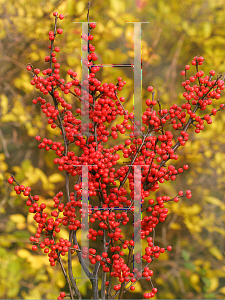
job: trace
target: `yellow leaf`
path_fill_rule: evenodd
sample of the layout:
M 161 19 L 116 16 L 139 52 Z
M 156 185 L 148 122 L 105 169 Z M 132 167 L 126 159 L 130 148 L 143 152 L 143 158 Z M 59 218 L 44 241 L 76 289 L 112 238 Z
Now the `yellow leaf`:
M 64 287 L 66 282 L 65 283 L 65 278 L 63 274 L 61 273 L 63 272 L 58 272 L 57 275 L 56 280 L 56 284 L 59 288 L 63 288 Z
M 208 227 L 207 229 L 211 232 L 217 232 L 223 236 L 225 236 L 225 232 L 224 228 L 214 226 L 210 227 L 210 229 L 213 229 L 211 230 L 210 231 Z
M 168 261 L 169 259 L 168 251 L 166 252 L 165 252 L 161 254 L 160 255 L 158 259 L 156 260 L 163 261 Z
M 64 181 L 65 179 L 62 175 L 58 173 L 55 173 L 53 174 L 48 178 L 51 183 L 55 183 Z
M 33 223 L 34 225 L 34 221 L 33 216 L 30 212 L 27 216 L 27 223 L 29 224 Z
M 176 230 L 180 230 L 181 229 L 181 225 L 177 223 L 172 223 L 170 226 L 171 229 Z
M 7 114 L 8 110 L 8 99 L 6 95 L 2 94 L 1 94 L 0 98 L 1 110 L 1 114 L 3 115 Z
M 192 275 L 191 273 L 190 280 L 192 284 L 197 284 L 199 281 L 199 275 L 194 273 Z
M 215 257 L 219 260 L 222 260 L 223 258 L 223 256 L 220 251 L 216 246 L 212 246 L 214 247 L 209 248 L 209 252 Z
M 84 2 L 83 1 L 79 1 L 76 5 L 76 13 L 80 14 L 83 13 L 86 7 Z
M 47 190 L 48 188 L 49 190 L 49 183 L 47 177 L 44 172 L 40 169 L 39 168 L 35 168 L 35 173 L 37 177 L 38 175 L 38 178 L 42 181 L 43 185 L 43 188 Z
M 210 158 L 212 156 L 213 152 L 210 150 L 205 150 L 204 155 L 208 158 Z
M 225 287 L 222 287 L 219 291 L 220 293 L 225 294 Z
M 40 290 L 37 289 L 39 288 L 33 288 L 35 289 L 30 289 L 28 294 L 27 295 L 25 291 L 23 291 L 23 299 L 40 299 L 42 298 Z
M 51 266 L 47 266 L 46 269 L 50 276 L 53 276 L 54 272 L 53 268 Z
M 210 239 L 204 239 L 204 243 L 205 247 L 211 247 L 212 243 L 212 240 Z
M 16 79 L 14 79 L 14 83 L 15 87 L 16 87 L 21 90 L 21 89 L 28 92 L 28 93 L 33 91 L 34 88 L 33 87 L 30 83 L 30 74 L 27 74 L 29 73 L 25 71 L 21 73 L 19 77 L 16 77 Z M 32 62 L 36 58 L 37 61 L 39 59 L 39 55 L 33 52 L 32 51 L 30 55 L 33 57 L 33 55 L 38 56 L 34 58 L 32 58 Z
M 33 234 L 37 233 L 36 232 L 36 228 L 32 225 L 27 225 L 27 229 Z
M 68 236 L 68 231 L 66 229 L 62 228 L 60 228 L 60 232 L 56 235 L 60 238 L 64 238 L 62 237 Z M 77 236 L 77 238 L 78 240 L 81 233 L 81 230 L 80 230 L 76 233 Z
M 120 13 L 125 11 L 125 3 L 123 1 L 119 0 L 110 0 L 110 4 L 112 9 L 118 12 L 120 12 Z
M 165 284 L 164 283 L 164 282 L 162 278 L 158 277 L 159 278 L 155 278 L 155 282 L 159 285 Z
M 175 299 L 176 297 L 174 294 L 168 291 L 169 292 L 165 292 L 164 294 L 164 298 L 167 299 Z
M 204 38 L 209 38 L 212 32 L 212 24 L 209 22 L 205 22 L 203 25 L 203 34 Z
M 50 196 L 54 197 L 55 193 L 54 195 L 54 192 L 49 190 L 48 193 Z
M 46 256 L 38 255 L 30 255 L 27 259 L 27 261 L 31 264 L 31 268 L 38 269 L 40 269 L 43 265 L 47 265 L 49 264 L 48 259 Z
M 7 171 L 8 167 L 8 166 L 5 162 L 1 162 L 0 165 L 0 170 L 4 171 L 3 172 Z
M 117 27 L 115 27 L 111 29 L 111 32 L 113 36 L 117 38 L 121 36 L 123 32 L 123 28 Z
M 190 220 L 187 218 L 185 218 L 184 222 L 187 227 L 190 231 L 196 232 L 200 232 L 202 231 L 201 227 L 194 223 Z
M 219 278 L 217 277 L 212 277 L 214 278 L 210 278 L 210 287 L 208 291 L 208 292 L 212 292 L 216 290 L 218 288 L 219 284 Z
M 195 273 L 193 273 L 192 275 L 191 273 L 190 280 L 193 287 L 197 292 L 201 292 L 201 289 L 199 285 L 198 286 L 199 280 L 199 275 Z
M 207 196 L 203 198 L 205 199 L 203 200 L 205 200 L 210 203 L 217 206 L 222 206 L 223 204 L 223 202 L 217 198 L 212 196 Z
M 5 154 L 4 153 L 0 153 L 0 161 L 4 161 L 5 159 Z
M 204 261 L 200 259 L 196 259 L 194 262 L 194 264 L 198 266 L 203 264 L 204 262 Z
M 16 223 L 16 228 L 20 230 L 25 229 L 26 228 L 26 224 L 24 223 L 18 223 L 17 225 Z
M 140 283 L 141 282 L 137 281 L 134 286 L 135 286 L 135 290 L 132 292 L 138 293 L 142 292 L 142 288 Z
M 26 259 L 30 256 L 31 256 L 31 254 L 28 250 L 24 249 L 20 249 L 17 251 L 17 255 L 21 258 Z
M 18 166 L 13 166 L 12 169 L 15 173 L 20 173 L 21 172 L 21 168 Z
M 10 220 L 11 220 L 15 223 L 25 223 L 26 219 L 22 214 L 14 214 L 9 216 Z
M 190 207 L 184 206 L 180 209 L 183 212 L 181 213 L 194 215 L 199 214 L 199 213 L 202 209 L 203 208 L 199 205 L 195 203 L 196 204 L 194 204 L 191 206 Z

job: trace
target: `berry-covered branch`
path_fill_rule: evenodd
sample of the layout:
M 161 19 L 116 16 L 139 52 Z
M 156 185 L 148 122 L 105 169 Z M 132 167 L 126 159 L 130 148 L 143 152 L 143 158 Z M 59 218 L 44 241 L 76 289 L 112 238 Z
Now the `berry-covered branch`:
M 65 196 L 61 190 L 53 197 L 54 209 L 50 216 L 46 211 L 46 203 L 39 204 L 39 195 L 31 195 L 31 188 L 19 184 L 13 174 L 8 180 L 10 184 L 15 183 L 14 191 L 18 194 L 23 194 L 27 199 L 26 204 L 37 225 L 36 235 L 30 237 L 33 252 L 41 249 L 48 255 L 51 267 L 59 263 L 68 285 L 70 299 L 83 298 L 76 284 L 76 271 L 73 267 L 73 260 L 77 259 L 92 285 L 93 299 L 115 299 L 118 295 L 120 300 L 127 291 L 134 291 L 136 282 L 143 278 L 151 284 L 151 292 L 142 294 L 144 298 L 153 298 L 157 291 L 154 282 L 153 272 L 150 267 L 154 260 L 166 251 L 172 251 L 172 246 L 159 247 L 156 243 L 157 225 L 166 221 L 169 210 L 169 201 L 179 202 L 181 198 L 191 199 L 191 191 L 180 191 L 172 197 L 168 195 L 154 196 L 165 181 L 173 181 L 189 169 L 187 164 L 177 168 L 172 163 L 180 158 L 175 152 L 189 140 L 188 130 L 195 129 L 194 133 L 199 134 L 204 128 L 204 123 L 212 124 L 212 117 L 225 108 L 224 103 L 218 108 L 213 107 L 210 113 L 203 113 L 212 105 L 216 106 L 225 82 L 220 75 L 213 79 L 216 71 L 210 70 L 209 76 L 199 69 L 205 59 L 201 56 L 195 56 L 191 63 L 196 69 L 195 74 L 188 77 L 190 66 L 186 65 L 181 74 L 186 79 L 182 82 L 184 102 L 181 106 L 174 104 L 164 109 L 159 100 L 155 101 L 155 93 L 152 85 L 146 89 L 150 99 L 146 99 L 143 113 L 141 131 L 137 127 L 133 112 L 127 112 L 122 103 L 127 100 L 122 96 L 126 83 L 121 77 L 117 77 L 117 83 L 102 83 L 97 77 L 100 68 L 94 63 L 98 58 L 95 52 L 95 47 L 90 43 L 94 38 L 91 32 L 96 27 L 96 23 L 89 23 L 89 1 L 87 18 L 89 25 L 89 34 L 81 36 L 89 44 L 81 50 L 87 51 L 87 58 L 83 62 L 89 70 L 88 77 L 81 83 L 77 78 L 77 73 L 70 68 L 67 73 L 71 79 L 67 82 L 60 74 L 59 47 L 54 47 L 57 36 L 63 34 L 63 30 L 57 27 L 58 21 L 64 19 L 64 15 L 54 12 L 54 30 L 49 32 L 49 44 L 50 55 L 45 57 L 45 62 L 49 64 L 42 72 L 28 63 L 27 69 L 32 75 L 31 85 L 35 86 L 39 94 L 32 102 L 40 106 L 47 119 L 48 123 L 55 134 L 54 141 L 45 137 L 36 136 L 38 148 L 54 152 L 55 157 L 53 161 L 56 168 L 65 174 Z M 138 200 L 143 217 L 134 225 L 134 232 L 131 236 L 128 226 L 132 225 Z M 142 252 L 134 253 L 135 241 L 134 236 L 139 236 L 140 242 L 145 239 L 148 245 Z M 92 246 L 83 248 L 78 233 L 84 229 L 88 230 L 87 238 Z M 67 227 L 68 237 L 56 239 L 61 227 Z M 82 118 L 87 114 L 89 118 L 87 129 L 83 129 Z M 65 100 L 68 94 L 73 95 L 76 102 L 70 103 Z M 112 122 L 119 116 L 124 120 L 112 127 Z M 136 166 L 139 166 L 140 174 L 137 184 L 135 178 Z M 87 215 L 89 219 L 89 228 L 85 228 L 83 219 Z M 125 134 L 129 135 L 129 139 L 118 142 L 119 137 Z M 115 141 L 114 147 L 109 147 L 108 142 L 110 138 Z M 142 264 L 140 270 L 133 268 L 133 263 Z M 83 188 L 83 179 L 87 179 L 88 190 Z M 64 299 L 66 292 L 60 292 L 59 300 Z M 62 259 L 68 253 L 67 267 Z M 101 277 L 101 291 L 98 290 L 98 281 Z M 89 197 L 89 202 L 85 207 L 84 198 Z M 86 175 L 82 174 L 84 166 L 88 171 Z M 84 108 L 78 108 L 78 102 L 82 103 Z M 123 165 L 117 162 L 124 157 Z M 90 267 L 86 264 L 85 259 L 89 259 Z M 69 187 L 73 183 L 73 192 Z

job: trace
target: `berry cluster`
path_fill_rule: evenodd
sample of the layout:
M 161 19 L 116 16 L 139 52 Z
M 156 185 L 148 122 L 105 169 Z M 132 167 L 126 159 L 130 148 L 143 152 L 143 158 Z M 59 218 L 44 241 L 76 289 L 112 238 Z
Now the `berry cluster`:
M 60 171 L 66 172 L 66 197 L 61 191 L 53 198 L 55 210 L 49 215 L 44 211 L 47 206 L 43 203 L 38 205 L 39 196 L 31 196 L 31 188 L 19 184 L 13 175 L 8 180 L 10 184 L 16 182 L 15 190 L 17 194 L 23 193 L 28 199 L 26 203 L 38 226 L 35 236 L 31 236 L 32 250 L 36 251 L 40 247 L 48 255 L 51 267 L 58 261 L 63 268 L 61 257 L 68 253 L 77 253 L 82 265 L 82 259 L 88 258 L 92 265 L 101 265 L 102 269 L 108 276 L 108 280 L 102 283 L 110 296 L 112 283 L 116 282 L 113 287 L 115 292 L 113 299 L 119 294 L 119 300 L 127 290 L 135 291 L 135 283 L 142 278 L 152 283 L 153 272 L 148 266 L 166 250 L 171 251 L 173 247 L 161 248 L 155 244 L 154 235 L 157 224 L 166 221 L 168 210 L 164 205 L 170 201 L 178 202 L 181 197 L 191 198 L 191 190 L 181 191 L 172 198 L 167 195 L 154 198 L 154 194 L 165 181 L 174 181 L 178 175 L 188 170 L 188 164 L 178 168 L 167 162 L 178 161 L 177 148 L 185 145 L 189 138 L 188 129 L 194 126 L 196 134 L 204 129 L 204 122 L 212 124 L 212 116 L 225 107 L 222 103 L 219 109 L 213 108 L 210 114 L 199 116 L 197 110 L 203 111 L 220 98 L 220 93 L 225 87 L 220 75 L 214 80 L 215 71 L 211 70 L 208 77 L 199 68 L 205 59 L 199 55 L 193 58 L 192 64 L 196 69 L 196 73 L 187 79 L 188 64 L 180 74 L 186 78 L 182 85 L 185 89 L 183 96 L 185 101 L 181 106 L 174 104 L 167 109 L 162 109 L 160 102 L 155 100 L 152 86 L 147 87 L 150 97 L 146 101 L 146 108 L 142 115 L 142 122 L 134 122 L 134 114 L 125 110 L 123 103 L 126 98 L 117 96 L 126 83 L 121 77 L 117 77 L 117 83 L 103 83 L 95 77 L 100 68 L 93 63 L 98 59 L 95 48 L 90 42 L 94 38 L 90 33 L 97 25 L 89 22 L 89 34 L 81 37 L 88 42 L 88 46 L 83 46 L 83 51 L 87 51 L 87 58 L 83 63 L 89 68 L 89 74 L 82 84 L 77 78 L 77 73 L 70 68 L 67 72 L 71 80 L 67 82 L 60 76 L 60 65 L 56 56 L 60 51 L 59 47 L 54 47 L 55 37 L 64 31 L 57 27 L 58 19 L 63 20 L 64 15 L 54 12 L 55 24 L 54 31 L 49 31 L 50 55 L 44 58 L 49 67 L 41 71 L 29 64 L 26 69 L 34 74 L 31 83 L 44 96 L 39 96 L 32 102 L 40 106 L 52 129 L 59 128 L 63 138 L 62 142 L 36 136 L 39 149 L 55 151 L 54 163 Z M 67 227 L 70 233 L 76 236 L 76 232 L 85 227 L 81 220 L 87 213 L 89 217 L 89 224 L 94 226 L 89 229 L 87 238 L 93 242 L 102 242 L 102 251 L 97 253 L 98 247 L 81 249 L 75 238 L 69 240 L 60 238 L 57 243 L 55 239 L 62 225 Z M 133 220 L 137 198 L 141 207 L 143 218 L 133 225 L 137 228 L 140 239 L 147 239 L 148 245 L 143 254 L 137 252 L 132 261 L 135 244 L 134 235 L 130 241 L 124 237 L 126 225 Z M 84 109 L 77 108 L 74 112 L 73 105 L 66 102 L 64 98 L 69 93 L 84 104 Z M 106 141 L 111 137 L 115 140 L 126 132 L 130 138 L 109 148 Z M 89 196 L 90 203 L 98 198 L 99 206 L 88 204 L 86 208 L 82 200 L 83 196 Z M 115 126 L 109 126 L 117 116 L 123 116 L 123 121 Z M 153 287 L 151 293 L 143 293 L 146 299 L 154 297 L 158 289 Z M 139 264 L 145 263 L 141 271 L 130 267 L 134 261 Z M 89 115 L 89 123 L 85 128 L 80 119 L 85 115 Z M 88 178 L 88 190 L 83 189 L 82 177 Z M 69 191 L 69 178 L 74 181 L 74 192 Z M 140 171 L 140 176 L 136 180 L 135 165 Z M 126 160 L 123 166 L 117 164 L 122 157 Z M 62 299 L 66 296 L 63 291 L 57 299 Z M 87 167 L 88 172 L 83 174 L 83 166 Z M 40 241 L 42 234 L 48 237 Z M 127 248 L 129 255 L 123 254 Z M 94 271 L 90 275 L 99 276 Z M 77 155 L 77 149 L 83 154 Z M 49 102 L 44 98 L 49 95 Z M 129 183 L 125 189 L 125 182 Z

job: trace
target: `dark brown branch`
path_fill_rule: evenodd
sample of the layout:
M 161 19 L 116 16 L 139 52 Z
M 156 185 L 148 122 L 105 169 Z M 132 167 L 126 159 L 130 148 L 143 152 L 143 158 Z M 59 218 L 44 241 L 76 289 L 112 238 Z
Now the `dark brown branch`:
M 71 283 L 76 295 L 79 300 L 82 299 L 81 293 L 80 292 L 77 286 L 76 281 L 73 276 L 72 267 L 72 256 L 71 251 L 68 251 L 68 271 Z M 70 231 L 69 237 L 69 241 L 72 242 L 72 232 Z

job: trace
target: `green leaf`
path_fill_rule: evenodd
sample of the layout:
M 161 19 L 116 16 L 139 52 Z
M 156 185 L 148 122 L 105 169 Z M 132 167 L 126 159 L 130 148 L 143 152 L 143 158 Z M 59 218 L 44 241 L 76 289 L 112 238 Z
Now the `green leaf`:
M 192 271 L 195 271 L 196 270 L 196 266 L 191 262 L 185 262 L 184 267 Z
M 190 255 L 186 250 L 182 250 L 181 254 L 185 261 L 188 261 L 190 259 Z

